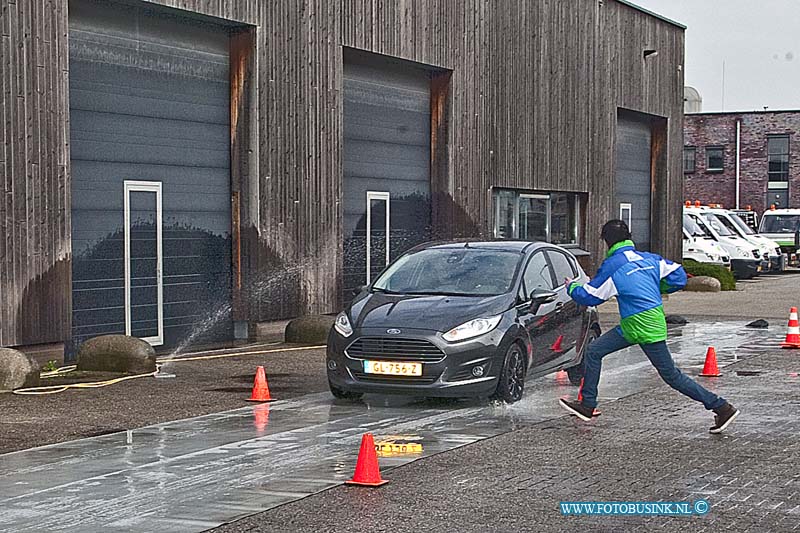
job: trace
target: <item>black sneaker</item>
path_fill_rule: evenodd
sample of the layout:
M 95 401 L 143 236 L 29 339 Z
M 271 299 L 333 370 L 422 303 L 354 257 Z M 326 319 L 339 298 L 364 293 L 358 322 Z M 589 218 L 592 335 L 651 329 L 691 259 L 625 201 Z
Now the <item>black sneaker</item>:
M 594 409 L 583 405 L 582 403 L 570 401 L 562 398 L 559 401 L 560 406 L 572 414 L 584 421 L 590 421 L 594 413 Z
M 726 429 L 741 412 L 735 408 L 729 403 L 725 403 L 723 406 L 713 410 L 716 414 L 715 419 L 715 425 L 709 429 L 710 433 L 716 434 L 720 433 Z

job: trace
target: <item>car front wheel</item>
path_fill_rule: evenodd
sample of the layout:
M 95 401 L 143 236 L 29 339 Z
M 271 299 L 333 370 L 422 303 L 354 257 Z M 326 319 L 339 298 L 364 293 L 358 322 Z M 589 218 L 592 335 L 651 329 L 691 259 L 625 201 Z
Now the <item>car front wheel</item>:
M 503 366 L 496 390 L 492 397 L 495 400 L 500 400 L 507 403 L 514 403 L 520 400 L 522 396 L 524 388 L 525 368 L 525 357 L 521 348 L 518 344 L 514 343 L 507 350 Z

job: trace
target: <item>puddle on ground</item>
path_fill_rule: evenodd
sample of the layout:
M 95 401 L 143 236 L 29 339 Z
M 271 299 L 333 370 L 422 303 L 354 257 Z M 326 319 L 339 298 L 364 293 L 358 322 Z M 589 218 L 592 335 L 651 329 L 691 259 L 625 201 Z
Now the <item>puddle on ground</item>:
M 394 396 L 367 395 L 361 403 L 336 402 L 327 392 L 133 430 L 130 435 L 123 432 L 0 455 L 0 530 L 27 531 L 199 531 L 288 502 L 342 483 L 352 475 L 363 432 L 373 433 L 383 470 L 546 420 L 553 420 L 550 429 L 563 422 L 555 419 L 565 416 L 555 401 L 561 396 L 575 396 L 577 391 L 562 372 L 527 382 L 524 399 L 512 406 L 473 400 L 428 400 Z M 725 379 L 724 365 L 780 344 L 779 334 L 745 328 L 744 323 L 695 323 L 673 328 L 669 345 L 678 364 L 691 376 L 700 372 L 708 345 L 714 345 Z M 600 402 L 608 402 L 658 385 L 659 378 L 641 351 L 635 347 L 605 358 L 600 386 Z M 715 379 L 703 383 L 713 390 Z

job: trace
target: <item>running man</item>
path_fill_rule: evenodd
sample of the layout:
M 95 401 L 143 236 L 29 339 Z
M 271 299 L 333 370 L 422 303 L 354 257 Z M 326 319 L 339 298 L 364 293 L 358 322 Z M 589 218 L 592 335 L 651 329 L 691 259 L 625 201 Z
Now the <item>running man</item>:
M 708 430 L 712 433 L 722 433 L 740 413 L 730 403 L 699 385 L 676 367 L 666 344 L 667 327 L 660 294 L 678 291 L 686 285 L 687 276 L 682 266 L 654 254 L 635 250 L 628 227 L 623 220 L 611 220 L 603 226 L 601 236 L 609 248 L 605 259 L 596 276 L 584 286 L 567 279 L 568 292 L 574 301 L 583 306 L 596 306 L 616 296 L 621 318 L 620 325 L 608 331 L 587 347 L 584 357 L 585 370 L 581 402 L 560 399 L 559 403 L 562 407 L 582 420 L 589 421 L 595 412 L 602 359 L 607 355 L 633 345 L 638 344 L 666 383 L 679 392 L 701 403 L 716 414 L 714 426 Z

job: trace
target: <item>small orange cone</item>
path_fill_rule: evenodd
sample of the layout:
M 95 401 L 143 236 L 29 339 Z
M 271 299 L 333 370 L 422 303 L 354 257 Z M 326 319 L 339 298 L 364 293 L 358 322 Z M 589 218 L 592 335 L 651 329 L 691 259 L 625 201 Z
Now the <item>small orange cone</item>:
M 787 334 L 785 340 L 781 345 L 782 348 L 800 348 L 800 324 L 798 321 L 798 313 L 796 307 L 791 307 Z
M 700 374 L 700 376 L 709 377 L 715 377 L 722 376 L 718 367 L 715 348 L 713 346 L 708 348 L 705 360 L 704 368 Z
M 257 369 L 251 396 L 247 401 L 260 402 L 265 402 L 272 401 L 266 378 L 265 372 L 263 366 L 259 366 Z
M 371 433 L 367 433 L 362 436 L 362 440 L 354 475 L 352 479 L 345 482 L 347 484 L 369 486 L 379 486 L 389 482 L 381 478 L 373 436 Z
M 555 352 L 559 352 L 563 349 L 562 348 L 563 335 L 559 335 L 559 336 L 550 348 L 550 350 Z

